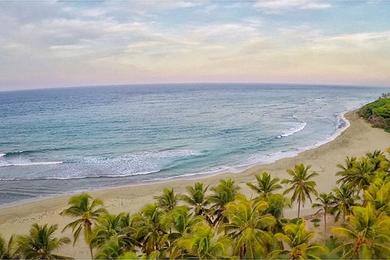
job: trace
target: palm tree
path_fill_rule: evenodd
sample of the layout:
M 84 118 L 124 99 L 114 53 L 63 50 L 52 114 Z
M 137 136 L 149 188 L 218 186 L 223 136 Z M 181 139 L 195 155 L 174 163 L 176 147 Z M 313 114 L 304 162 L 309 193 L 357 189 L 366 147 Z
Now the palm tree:
M 377 171 L 385 171 L 389 169 L 390 165 L 390 161 L 388 160 L 383 152 L 379 150 L 375 150 L 375 151 L 371 153 L 367 153 L 366 156 L 371 162 L 374 166 L 374 170 Z
M 291 201 L 287 198 L 281 194 L 270 194 L 266 200 L 268 206 L 266 210 L 266 213 L 270 214 L 276 219 L 276 223 L 274 227 L 272 229 L 273 232 L 281 232 L 282 228 L 285 223 L 285 218 L 284 220 L 283 212 L 285 207 L 291 207 Z
M 193 215 L 187 207 L 183 206 L 179 206 L 174 208 L 170 214 L 163 216 L 168 223 L 166 225 L 170 227 L 169 238 L 172 239 L 176 239 L 183 236 L 185 234 L 191 232 L 191 231 L 195 224 L 199 223 L 199 222 L 203 221 L 203 218 L 199 216 L 193 216 Z
M 125 252 L 123 253 L 118 257 L 115 259 L 122 260 L 131 260 L 146 259 L 146 258 L 138 256 L 137 253 L 133 252 L 129 251 L 131 252 Z M 148 259 L 158 259 L 158 255 L 154 256 L 155 255 L 150 255 Z
M 387 182 L 390 178 L 389 176 L 390 170 L 390 162 L 382 152 L 377 158 L 376 156 L 373 160 L 372 158 L 371 161 L 374 166 L 374 174 L 375 172 L 374 178 L 379 177 L 380 177 L 387 180 Z
M 210 204 L 210 201 L 206 194 L 208 189 L 208 186 L 205 187 L 203 183 L 199 182 L 195 182 L 194 186 L 190 186 L 186 187 L 188 194 L 189 195 L 185 194 L 181 196 L 181 199 L 190 205 L 196 215 L 204 216 L 207 220 L 209 218 L 207 213 L 208 209 L 208 205 Z
M 112 237 L 103 244 L 99 249 L 96 254 L 96 259 L 117 259 L 125 253 L 127 252 L 124 247 L 122 247 L 121 243 L 118 238 L 119 237 Z M 132 259 L 132 258 L 126 258 L 128 259 Z M 133 259 L 137 259 L 138 258 L 134 258 Z
M 344 162 L 345 164 L 345 166 L 341 164 L 337 164 L 337 166 L 341 171 L 340 170 L 337 174 L 341 175 L 345 174 L 353 168 L 357 160 L 357 158 L 355 157 L 349 157 L 347 156 Z
M 304 259 L 319 259 L 319 256 L 327 252 L 327 247 L 316 244 L 310 243 L 314 236 L 314 232 L 307 231 L 305 228 L 305 224 L 302 220 L 302 222 L 295 224 L 294 223 L 286 224 L 283 228 L 284 233 L 278 233 L 274 236 L 279 240 L 287 244 L 289 247 L 288 249 L 280 250 L 275 250 L 273 253 L 276 257 L 280 255 L 287 255 L 289 259 L 293 260 Z
M 13 235 L 9 238 L 8 243 L 0 236 L 0 259 L 19 259 L 19 257 L 16 251 L 15 242 L 14 236 Z
M 327 229 L 327 214 L 330 213 L 331 213 L 332 209 L 333 208 L 335 203 L 334 196 L 332 193 L 321 193 L 317 198 L 318 203 L 313 203 L 312 206 L 314 208 L 318 208 L 318 210 L 316 214 L 320 212 L 322 212 L 324 221 L 324 234 L 326 237 Z
M 273 244 L 272 234 L 266 230 L 269 230 L 276 222 L 275 218 L 269 214 L 264 213 L 269 205 L 263 201 L 249 201 L 244 195 L 238 195 L 234 201 L 227 204 L 224 213 L 229 222 L 224 225 L 226 235 L 234 241 L 234 254 L 239 256 L 242 259 L 248 258 L 250 259 L 262 257 L 268 254 L 267 249 L 268 245 Z
M 344 258 L 385 259 L 390 255 L 390 217 L 383 212 L 377 212 L 373 206 L 369 203 L 364 207 L 357 206 L 353 208 L 352 213 L 344 227 L 336 227 L 331 230 L 342 241 L 342 245 L 336 248 L 335 251 L 341 251 L 343 259 Z
M 57 238 L 53 236 L 58 227 L 55 225 L 48 226 L 47 224 L 42 226 L 37 224 L 33 224 L 30 230 L 29 235 L 19 236 L 17 239 L 17 252 L 21 254 L 25 259 L 63 259 L 68 257 L 61 256 L 53 253 L 53 251 L 57 250 L 65 244 L 69 243 L 71 241 L 65 237 Z
M 155 199 L 157 199 L 157 205 L 165 211 L 169 211 L 173 209 L 177 204 L 179 197 L 179 196 L 175 194 L 173 189 L 166 188 L 163 190 L 163 194 L 159 196 L 155 196 Z
M 151 254 L 156 251 L 161 251 L 165 249 L 167 244 L 167 239 L 168 229 L 167 225 L 163 220 L 164 213 L 161 208 L 156 205 L 158 204 L 148 204 L 138 213 L 133 216 L 133 226 L 137 231 L 137 239 L 141 246 L 142 252 L 149 256 Z
M 266 212 L 267 213 L 271 214 L 273 216 L 277 219 L 279 219 L 283 218 L 283 211 L 285 207 L 291 207 L 291 201 L 283 195 L 281 194 L 272 194 L 268 196 L 268 197 L 265 201 L 267 202 L 268 206 Z
M 380 158 L 385 155 L 384 154 L 381 150 L 373 150 L 375 151 L 366 153 L 366 157 L 371 159 Z
M 90 241 L 93 247 L 97 247 L 99 248 L 105 245 L 109 241 L 114 240 L 121 245 L 122 250 L 134 250 L 134 248 L 137 244 L 136 237 L 135 239 L 136 231 L 134 227 L 133 229 L 129 214 L 122 213 L 115 215 L 106 213 L 101 215 L 98 219 L 95 227 L 92 232 L 91 241 Z
M 388 215 L 390 215 L 390 182 L 384 182 L 383 179 L 379 178 L 375 180 L 377 181 L 372 182 L 370 186 L 368 188 L 364 193 L 364 204 L 371 203 L 375 208 L 376 209 L 381 212 L 385 212 Z
M 375 165 L 370 160 L 366 158 L 361 158 L 363 159 L 355 161 L 353 167 L 345 171 L 339 171 L 336 175 L 342 177 L 336 182 L 339 184 L 348 186 L 350 189 L 354 189 L 358 195 L 361 189 L 366 189 L 369 185 L 371 180 L 374 175 L 375 171 Z
M 91 258 L 93 259 L 93 249 L 91 243 L 90 243 L 93 225 L 101 214 L 106 213 L 106 211 L 103 207 L 103 202 L 97 199 L 93 199 L 90 195 L 86 193 L 82 193 L 82 194 L 71 197 L 68 202 L 69 208 L 63 210 L 60 214 L 65 216 L 69 216 L 76 219 L 76 220 L 66 225 L 63 230 L 70 228 L 72 229 L 74 239 L 72 244 L 75 244 L 82 230 L 84 231 L 84 238 L 86 242 L 89 246 Z
M 228 178 L 230 179 L 220 180 L 219 184 L 211 189 L 213 193 L 209 198 L 209 200 L 213 203 L 212 208 L 214 216 L 213 224 L 217 224 L 221 221 L 224 221 L 222 212 L 224 211 L 225 207 L 226 204 L 232 201 L 236 198 L 236 196 L 238 193 L 239 188 L 232 179 Z
M 194 216 L 194 213 L 190 212 L 189 208 L 185 206 L 177 206 L 170 212 L 162 217 L 162 222 L 164 226 L 169 227 L 168 240 L 168 244 L 169 244 L 167 249 L 171 258 L 175 258 L 180 256 L 181 254 L 180 250 L 177 248 L 176 244 L 177 240 L 192 232 L 194 227 L 205 219 L 201 216 Z
M 345 222 L 346 216 L 352 213 L 352 207 L 356 205 L 356 200 L 360 199 L 359 198 L 354 192 L 355 191 L 343 185 L 339 187 L 338 187 L 333 190 L 334 197 L 333 198 L 334 202 L 334 206 L 331 213 L 335 214 L 335 220 L 338 221 L 341 215 L 343 217 L 343 221 Z
M 193 231 L 182 238 L 178 240 L 177 245 L 180 248 L 186 253 L 181 256 L 186 257 L 192 256 L 201 259 L 216 259 L 225 258 L 229 255 L 231 246 L 231 241 L 227 238 L 223 236 L 219 236 L 214 233 L 212 228 L 208 224 L 204 223 L 199 223 Z
M 264 173 L 255 176 L 257 181 L 257 184 L 247 183 L 248 187 L 254 191 L 262 198 L 266 198 L 275 191 L 282 188 L 282 187 L 279 183 L 279 178 L 272 178 L 270 174 L 266 172 L 262 172 Z
M 298 164 L 292 169 L 286 170 L 291 177 L 291 179 L 286 179 L 281 182 L 291 186 L 285 190 L 284 194 L 290 193 L 293 190 L 292 201 L 298 201 L 298 219 L 300 216 L 300 212 L 301 204 L 304 204 L 308 198 L 312 202 L 311 196 L 312 194 L 316 195 L 318 193 L 315 189 L 316 183 L 311 179 L 319 174 L 315 172 L 309 172 L 311 166 L 307 166 L 307 167 L 303 164 Z

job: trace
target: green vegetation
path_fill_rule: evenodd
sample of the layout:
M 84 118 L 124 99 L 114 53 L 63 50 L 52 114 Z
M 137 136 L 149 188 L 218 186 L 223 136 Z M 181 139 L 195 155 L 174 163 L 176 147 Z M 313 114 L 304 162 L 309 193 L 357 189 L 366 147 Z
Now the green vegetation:
M 67 258 L 56 254 L 53 252 L 61 247 L 61 246 L 70 242 L 70 239 L 65 237 L 57 238 L 54 235 L 58 227 L 55 225 L 48 226 L 47 224 L 41 226 L 35 223 L 31 228 L 28 235 L 19 236 L 17 240 L 17 248 L 14 254 L 15 257 L 18 253 L 26 259 L 54 259 Z
M 63 215 L 69 216 L 77 219 L 65 226 L 64 230 L 70 228 L 71 228 L 74 236 L 73 243 L 74 245 L 78 239 L 82 229 L 84 233 L 84 238 L 87 244 L 89 244 L 90 250 L 91 258 L 93 258 L 93 249 L 91 244 L 92 234 L 92 226 L 97 220 L 100 215 L 107 211 L 103 208 L 102 209 L 103 202 L 96 199 L 92 199 L 90 195 L 84 193 L 80 195 L 72 197 L 69 201 L 69 207 L 60 213 Z
M 300 217 L 300 213 L 301 203 L 304 204 L 307 198 L 311 201 L 312 201 L 311 195 L 315 195 L 318 193 L 315 189 L 316 183 L 312 179 L 319 174 L 315 172 L 309 173 L 311 166 L 306 166 L 302 164 L 298 164 L 292 169 L 288 169 L 287 172 L 291 177 L 291 179 L 286 179 L 281 182 L 289 185 L 289 187 L 285 190 L 284 194 L 288 193 L 293 192 L 292 201 L 297 201 L 298 205 L 298 218 Z
M 390 94 L 383 94 L 382 97 L 377 100 L 362 107 L 359 111 L 359 115 L 364 118 L 369 122 L 375 127 L 383 128 L 388 132 L 390 132 Z
M 85 193 L 70 198 L 68 207 L 60 214 L 72 218 L 71 222 L 63 229 L 72 229 L 74 246 L 78 243 L 86 243 L 90 249 L 91 257 L 97 259 L 132 259 L 183 258 L 210 259 L 231 258 L 238 259 L 328 259 L 332 258 L 355 259 L 390 259 L 390 160 L 379 150 L 360 158 L 347 158 L 337 174 L 339 184 L 330 193 L 317 193 L 315 179 L 318 174 L 310 170 L 310 166 L 299 164 L 288 170 L 289 178 L 281 181 L 264 172 L 256 176 L 256 181 L 247 184 L 255 197 L 250 198 L 242 194 L 238 185 L 231 179 L 222 180 L 215 186 L 210 188 L 199 182 L 186 188 L 186 194 L 178 194 L 172 189 L 164 189 L 161 195 L 155 197 L 155 202 L 147 205 L 134 214 L 127 213 L 111 214 L 104 207 L 102 202 Z M 60 237 L 56 226 L 34 224 L 27 235 L 13 236 L 7 241 L 0 239 L 0 259 L 63 259 L 67 256 L 58 255 L 58 249 L 70 241 L 67 237 Z M 313 200 L 312 207 L 318 211 L 312 216 L 301 217 L 300 213 L 302 204 Z M 291 201 L 296 202 L 299 216 L 293 219 L 287 218 L 283 215 L 284 209 L 291 206 Z M 84 236 L 84 242 L 77 241 L 82 232 Z M 291 199 L 285 198 L 285 194 L 291 194 Z

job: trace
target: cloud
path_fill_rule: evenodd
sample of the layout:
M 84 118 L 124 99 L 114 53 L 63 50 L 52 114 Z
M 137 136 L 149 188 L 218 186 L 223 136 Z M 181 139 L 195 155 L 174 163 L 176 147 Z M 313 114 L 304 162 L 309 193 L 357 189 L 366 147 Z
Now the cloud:
M 332 7 L 331 3 L 325 0 L 259 0 L 255 2 L 255 7 L 263 10 L 267 12 L 270 12 L 275 13 L 284 11 L 292 9 L 311 10 L 322 9 L 327 9 Z
M 161 81 L 300 81 L 320 79 L 328 80 L 373 81 L 390 82 L 390 49 L 390 28 L 355 28 L 350 32 L 342 25 L 336 28 L 329 21 L 333 16 L 323 17 L 318 21 L 310 16 L 306 21 L 293 21 L 289 15 L 264 15 L 264 13 L 277 13 L 293 10 L 304 10 L 337 9 L 333 2 L 322 0 L 283 0 L 231 3 L 216 1 L 94 1 L 66 1 L 52 1 L 24 4 L 17 2 L 0 2 L 0 22 L 2 26 L 0 36 L 0 85 L 9 84 L 19 85 L 48 84 L 71 85 Z M 364 75 L 367 71 L 371 79 Z
M 378 42 L 385 41 L 389 41 L 390 39 L 390 31 L 382 31 L 378 32 L 363 32 L 347 34 L 336 35 L 336 36 L 329 37 L 323 40 L 330 42 L 336 42 L 357 43 Z
M 228 45 L 231 44 L 237 44 L 237 42 L 247 41 L 247 40 L 259 35 L 257 28 L 248 23 L 223 23 L 219 24 L 214 24 L 202 26 L 198 26 L 191 28 L 191 33 L 190 37 L 204 42 L 220 42 Z
M 371 51 L 369 52 L 377 51 L 375 52 L 382 51 L 384 54 L 389 52 L 385 50 L 387 50 L 390 43 L 390 31 L 381 31 L 377 32 L 366 32 L 352 33 L 333 35 L 324 35 L 313 38 L 311 44 L 310 48 L 325 51 L 335 51 L 335 50 L 346 53 L 349 52 L 364 52 Z

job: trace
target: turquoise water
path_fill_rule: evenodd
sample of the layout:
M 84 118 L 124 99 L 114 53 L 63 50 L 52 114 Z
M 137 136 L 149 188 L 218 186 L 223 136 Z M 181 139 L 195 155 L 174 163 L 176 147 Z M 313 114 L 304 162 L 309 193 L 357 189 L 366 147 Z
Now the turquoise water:
M 375 99 L 386 90 L 382 88 L 356 88 L 348 87 L 236 84 L 207 84 L 179 85 L 155 85 L 37 90 L 10 92 L 0 92 L 0 204 L 68 192 L 147 181 L 162 180 L 178 176 L 211 173 L 228 170 L 234 171 L 256 163 L 268 162 L 288 156 L 331 139 L 346 125 L 342 113 Z

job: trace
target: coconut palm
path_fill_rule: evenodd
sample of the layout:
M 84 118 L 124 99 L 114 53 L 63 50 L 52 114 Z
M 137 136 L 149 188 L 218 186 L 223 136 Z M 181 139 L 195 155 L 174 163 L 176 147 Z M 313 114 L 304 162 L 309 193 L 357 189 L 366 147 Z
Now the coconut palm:
M 227 204 L 224 213 L 228 220 L 224 227 L 226 235 L 234 241 L 234 247 L 233 252 L 241 258 L 249 258 L 251 259 L 265 256 L 269 253 L 267 249 L 269 245 L 273 244 L 272 234 L 268 231 L 276 222 L 275 218 L 272 215 L 264 213 L 269 205 L 263 201 L 249 201 L 244 195 L 238 195 L 235 200 Z
M 19 259 L 19 255 L 17 254 L 16 249 L 15 237 L 12 234 L 7 243 L 0 235 L 0 259 Z
M 364 204 L 370 203 L 379 211 L 384 212 L 388 215 L 390 215 L 390 182 L 384 182 L 383 179 L 379 178 L 372 183 L 370 185 L 366 191 L 364 193 Z
M 103 244 L 99 249 L 96 254 L 96 259 L 117 259 L 121 256 L 130 251 L 126 251 L 124 247 L 122 246 L 119 238 L 117 237 L 112 237 Z M 136 258 L 126 258 L 129 259 L 138 259 Z
M 371 162 L 374 166 L 374 170 L 377 171 L 385 171 L 389 169 L 390 165 L 390 161 L 388 160 L 383 152 L 379 150 L 375 150 L 375 151 L 371 153 L 372 152 L 367 153 L 366 156 Z
M 351 214 L 352 210 L 352 207 L 356 205 L 356 203 L 359 198 L 354 192 L 355 191 L 343 185 L 334 189 L 333 190 L 333 194 L 334 206 L 332 210 L 332 212 L 335 216 L 335 220 L 338 221 L 340 217 L 341 215 L 344 222 L 345 220 L 347 215 Z
M 213 224 L 217 224 L 222 221 L 223 222 L 224 221 L 222 212 L 223 213 L 226 204 L 232 201 L 236 198 L 236 196 L 238 193 L 239 188 L 232 179 L 228 178 L 230 179 L 220 180 L 219 184 L 211 189 L 213 193 L 209 198 L 212 203 L 212 208 L 214 216 Z
M 283 218 L 283 212 L 284 208 L 289 207 L 291 207 L 291 202 L 288 198 L 281 194 L 272 194 L 268 196 L 268 197 L 265 201 L 267 202 L 268 206 L 266 212 L 267 213 L 271 214 L 273 216 L 277 219 L 279 219 Z
M 122 260 L 135 260 L 144 259 L 146 258 L 142 258 L 137 255 L 137 253 L 133 252 L 129 251 L 131 252 L 125 252 L 123 253 L 118 257 L 115 259 Z M 148 259 L 157 259 L 158 257 L 158 255 L 155 256 L 153 255 L 148 257 L 150 258 Z
M 344 162 L 345 164 L 345 166 L 341 164 L 337 164 L 337 166 L 340 170 L 337 174 L 341 175 L 346 174 L 347 174 L 347 172 L 353 168 L 357 160 L 357 158 L 355 157 L 349 157 L 347 156 Z
M 285 190 L 284 194 L 288 193 L 293 192 L 293 194 L 291 199 L 293 202 L 298 201 L 298 219 L 300 216 L 301 203 L 303 206 L 307 199 L 309 199 L 311 203 L 312 201 L 311 195 L 317 195 L 317 191 L 315 189 L 316 183 L 311 179 L 319 174 L 315 172 L 310 172 L 311 166 L 306 166 L 303 164 L 298 164 L 292 169 L 286 170 L 291 177 L 291 179 L 286 179 L 281 182 L 290 186 L 290 187 Z
M 337 180 L 338 184 L 344 185 L 349 187 L 349 189 L 354 189 L 357 194 L 359 194 L 361 189 L 365 189 L 369 186 L 370 182 L 374 175 L 376 165 L 366 158 L 363 158 L 355 161 L 353 167 L 345 171 L 341 171 L 336 174 L 337 176 L 341 176 L 341 178 Z
M 283 228 L 283 233 L 279 233 L 275 234 L 276 238 L 281 241 L 288 245 L 288 248 L 283 250 L 275 250 L 273 253 L 274 257 L 282 256 L 283 255 L 287 255 L 288 259 L 294 260 L 299 259 L 320 259 L 319 255 L 327 253 L 327 247 L 312 243 L 314 232 L 307 231 L 305 228 L 305 224 L 302 220 L 302 222 L 294 224 L 295 223 L 286 224 Z
M 164 226 L 169 227 L 169 231 L 167 239 L 168 247 L 167 249 L 171 258 L 175 258 L 181 256 L 181 251 L 177 248 L 176 244 L 177 240 L 188 234 L 193 231 L 193 229 L 196 225 L 204 220 L 204 218 L 200 216 L 194 216 L 194 213 L 190 212 L 189 208 L 184 206 L 177 206 L 170 212 L 162 217 L 162 222 Z
M 135 228 L 131 226 L 131 220 L 129 214 L 121 213 L 116 215 L 105 213 L 100 216 L 97 221 L 92 233 L 91 240 L 91 244 L 95 247 L 99 248 L 105 245 L 109 241 L 115 240 L 120 246 L 123 250 L 134 250 L 134 247 L 138 244 L 135 237 L 137 232 Z
M 173 189 L 165 188 L 163 191 L 162 195 L 158 196 L 154 196 L 157 201 L 157 205 L 165 211 L 169 211 L 173 209 L 177 204 L 179 197 L 174 191 Z
M 252 183 L 247 183 L 248 187 L 254 191 L 262 198 L 266 198 L 275 191 L 282 188 L 282 187 L 279 183 L 279 178 L 272 178 L 270 174 L 266 172 L 264 172 L 260 174 L 255 176 L 257 181 L 256 185 Z
M 93 199 L 90 195 L 86 193 L 82 193 L 82 194 L 71 197 L 68 202 L 69 207 L 60 213 L 62 215 L 71 217 L 77 219 L 70 223 L 65 226 L 64 230 L 71 228 L 73 233 L 74 240 L 73 241 L 74 245 L 78 239 L 82 230 L 84 233 L 84 237 L 85 241 L 89 246 L 91 258 L 93 258 L 93 249 L 91 243 L 90 243 L 93 225 L 101 214 L 106 213 L 106 211 L 103 207 L 103 202 L 98 199 Z
M 334 195 L 331 193 L 321 193 L 317 198 L 318 203 L 313 203 L 312 206 L 314 208 L 318 208 L 318 210 L 316 214 L 322 211 L 324 223 L 324 233 L 326 237 L 327 229 L 327 214 L 331 212 L 335 204 Z
M 54 235 L 58 227 L 55 225 L 48 226 L 47 224 L 42 226 L 37 224 L 33 224 L 30 230 L 29 235 L 19 236 L 17 239 L 17 252 L 21 254 L 25 259 L 59 259 L 70 258 L 53 253 L 60 248 L 65 244 L 69 243 L 70 241 L 67 237 L 56 238 Z
M 286 220 L 283 215 L 284 208 L 289 207 L 291 207 L 291 201 L 287 198 L 281 194 L 270 194 L 266 200 L 268 206 L 265 212 L 266 213 L 270 214 L 276 219 L 276 223 L 274 227 L 272 229 L 273 232 L 281 232 L 282 230 L 283 225 L 285 224 Z M 257 201 L 259 200 L 254 200 Z
M 177 241 L 177 246 L 182 249 L 184 253 L 182 256 L 185 257 L 197 257 L 200 259 L 216 259 L 225 258 L 229 255 L 231 248 L 231 241 L 227 237 L 221 236 L 216 235 L 213 230 L 208 224 L 204 223 L 199 223 L 193 231 Z
M 357 206 L 353 208 L 352 213 L 344 227 L 336 227 L 331 230 L 342 242 L 342 245 L 336 248 L 335 251 L 342 252 L 342 258 L 386 259 L 390 254 L 390 217 L 383 212 L 377 212 L 374 207 L 369 202 L 365 207 Z
M 167 244 L 168 228 L 163 220 L 164 213 L 161 208 L 158 207 L 157 204 L 148 204 L 138 213 L 133 216 L 133 226 L 137 231 L 137 239 L 139 242 L 143 253 L 149 255 L 156 251 L 160 251 L 166 249 Z
M 209 218 L 207 213 L 208 211 L 208 207 L 210 203 L 210 201 L 206 194 L 208 189 L 208 186 L 204 186 L 204 184 L 200 182 L 195 182 L 194 186 L 190 186 L 186 187 L 187 193 L 189 194 L 185 194 L 181 196 L 181 199 L 190 205 L 196 215 L 198 215 L 205 216 L 207 220 Z
M 187 207 L 183 206 L 179 206 L 174 208 L 170 214 L 168 214 L 163 217 L 167 224 L 166 226 L 170 226 L 169 239 L 173 240 L 177 239 L 187 233 L 191 232 L 191 231 L 195 224 L 196 224 L 203 221 L 203 218 L 199 216 L 194 216 Z

